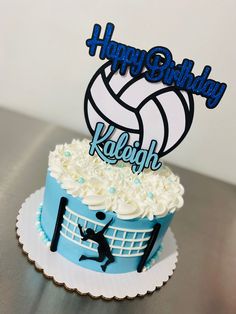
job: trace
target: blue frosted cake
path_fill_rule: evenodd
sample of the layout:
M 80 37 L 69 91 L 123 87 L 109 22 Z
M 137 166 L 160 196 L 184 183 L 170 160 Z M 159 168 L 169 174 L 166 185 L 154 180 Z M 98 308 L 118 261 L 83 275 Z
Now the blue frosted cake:
M 154 262 L 161 247 L 161 243 L 177 209 L 183 206 L 183 187 L 179 182 L 179 178 L 173 174 L 169 168 L 163 165 L 157 172 L 146 170 L 139 174 L 134 174 L 126 163 L 120 162 L 115 165 L 106 164 L 97 156 L 88 155 L 89 145 L 89 140 L 73 140 L 71 144 L 59 145 L 50 153 L 48 171 L 46 182 L 44 199 L 37 224 L 43 239 L 51 251 L 61 254 L 65 258 L 80 266 L 94 271 L 110 273 L 122 273 L 134 271 L 140 272 L 149 269 Z

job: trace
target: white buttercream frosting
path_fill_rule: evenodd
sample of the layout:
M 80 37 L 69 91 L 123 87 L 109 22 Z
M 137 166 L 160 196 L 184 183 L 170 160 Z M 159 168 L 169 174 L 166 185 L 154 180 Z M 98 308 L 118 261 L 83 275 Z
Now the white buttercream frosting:
M 168 167 L 164 165 L 157 171 L 146 169 L 138 175 L 133 173 L 129 164 L 120 162 L 116 165 L 110 165 L 101 160 L 97 155 L 89 156 L 89 140 L 73 140 L 71 144 L 57 145 L 54 151 L 49 154 L 49 169 L 52 177 L 56 179 L 67 192 L 75 197 L 81 197 L 83 203 L 88 205 L 91 210 L 99 210 L 114 211 L 119 219 L 147 218 L 151 220 L 156 216 L 161 217 L 165 216 L 168 212 L 172 212 L 183 206 L 183 198 L 184 188 L 180 183 L 179 179 Z

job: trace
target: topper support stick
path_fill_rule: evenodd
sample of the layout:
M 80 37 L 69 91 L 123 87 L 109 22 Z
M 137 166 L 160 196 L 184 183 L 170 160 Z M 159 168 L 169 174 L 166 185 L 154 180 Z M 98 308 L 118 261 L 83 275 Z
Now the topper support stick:
M 144 251 L 144 253 L 141 258 L 140 262 L 137 269 L 137 272 L 142 272 L 143 268 L 144 267 L 147 260 L 151 252 L 156 241 L 157 237 L 158 236 L 161 225 L 158 223 L 155 225 L 154 225 L 152 233 L 147 245 L 147 246 Z
M 58 243 L 60 235 L 61 226 L 63 221 L 63 216 L 65 212 L 67 204 L 68 204 L 68 199 L 65 197 L 61 197 L 58 211 L 57 218 L 54 230 L 53 237 L 51 242 L 50 249 L 52 252 L 56 252 L 57 250 Z

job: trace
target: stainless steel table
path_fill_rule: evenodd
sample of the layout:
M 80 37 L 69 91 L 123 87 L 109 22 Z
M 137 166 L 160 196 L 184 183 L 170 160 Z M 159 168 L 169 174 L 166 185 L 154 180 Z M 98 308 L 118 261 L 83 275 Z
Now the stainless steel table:
M 1 109 L 0 114 L 0 176 L 1 180 L 0 191 L 0 308 L 0 314 L 57 313 L 124 313 L 159 313 L 194 314 L 209 313 L 236 314 L 236 190 L 235 186 L 189 171 L 176 167 L 172 167 L 180 176 L 183 184 L 186 188 L 184 208 L 177 214 L 172 225 L 179 247 L 179 259 L 176 270 L 170 281 L 159 290 L 150 295 L 132 300 L 116 301 L 93 300 L 88 296 L 82 296 L 65 291 L 63 287 L 55 286 L 52 281 L 48 280 L 29 263 L 18 244 L 15 233 L 15 225 L 17 213 L 24 199 L 37 189 L 43 186 L 47 167 L 48 152 L 53 149 L 56 144 L 70 141 L 81 136 L 74 132 L 31 118 Z

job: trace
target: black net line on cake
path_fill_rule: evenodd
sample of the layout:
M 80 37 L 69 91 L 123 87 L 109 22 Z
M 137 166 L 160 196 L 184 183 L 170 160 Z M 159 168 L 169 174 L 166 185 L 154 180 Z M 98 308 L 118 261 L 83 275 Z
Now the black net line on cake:
M 134 229 L 122 228 L 113 226 L 109 226 L 106 232 L 105 237 L 108 242 L 113 256 L 124 257 L 135 257 L 142 256 L 145 249 L 150 238 L 153 229 Z M 96 232 L 101 230 L 105 225 L 105 224 L 79 214 L 66 207 L 66 209 L 61 227 L 60 235 L 70 241 L 82 247 L 94 252 L 97 252 L 97 243 L 91 240 L 83 241 L 79 231 L 78 224 L 80 224 L 84 230 L 87 228 L 92 228 Z

